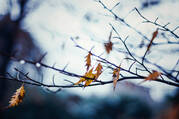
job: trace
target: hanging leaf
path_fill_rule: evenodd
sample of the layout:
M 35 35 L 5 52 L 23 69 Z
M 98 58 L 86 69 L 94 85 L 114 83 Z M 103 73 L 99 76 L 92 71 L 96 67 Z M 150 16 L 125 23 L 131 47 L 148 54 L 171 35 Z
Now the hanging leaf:
M 104 45 L 105 49 L 108 54 L 111 53 L 109 52 L 113 50 L 112 49 L 113 43 L 111 41 L 112 35 L 112 31 L 111 31 L 109 36 L 109 40 L 108 43 L 104 43 Z
M 120 67 L 113 70 L 113 90 L 115 90 L 117 82 L 119 78 L 120 74 Z
M 154 71 L 152 73 L 148 75 L 148 77 L 144 78 L 146 79 L 142 81 L 138 84 L 141 84 L 145 82 L 146 81 L 156 80 L 161 74 L 160 72 Z
M 90 51 L 86 57 L 84 58 L 86 58 L 85 62 L 86 61 L 87 70 L 88 72 L 90 65 L 91 67 L 91 55 L 92 55 Z
M 145 77 L 145 81 L 150 80 L 156 80 L 158 77 L 159 75 L 160 77 L 161 73 L 156 71 L 152 71 L 154 72 L 150 74 L 149 75 L 146 79 Z
M 112 49 L 113 43 L 111 41 L 107 43 L 104 43 L 105 49 L 108 54 L 111 53 L 109 52 L 113 50 Z
M 147 53 L 150 49 L 150 48 L 152 45 L 153 40 L 157 37 L 158 33 L 158 29 L 153 33 L 152 38 L 148 46 L 147 47 L 147 51 L 146 51 Z
M 19 105 L 19 103 L 21 103 L 24 97 L 25 93 L 24 85 L 22 83 L 22 86 L 18 89 L 16 91 L 9 102 L 10 103 L 8 107 L 8 108 L 13 107 Z
M 103 68 L 101 64 L 99 63 L 96 68 L 95 71 L 97 71 L 96 74 L 96 78 L 95 76 L 96 80 L 102 72 L 102 70 Z
M 138 83 L 139 84 L 141 84 L 145 82 L 146 81 L 156 80 L 161 74 L 160 72 L 154 71 L 152 73 L 147 76 L 149 77 L 144 78 L 146 79 Z

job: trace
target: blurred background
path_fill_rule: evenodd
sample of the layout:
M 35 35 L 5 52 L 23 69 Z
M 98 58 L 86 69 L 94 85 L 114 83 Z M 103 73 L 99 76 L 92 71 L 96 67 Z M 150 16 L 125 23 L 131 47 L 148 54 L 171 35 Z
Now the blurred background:
M 5 76 L 6 72 L 16 75 L 15 67 L 25 72 L 29 72 L 29 76 L 36 80 L 41 80 L 45 83 L 49 84 L 53 83 L 52 79 L 55 75 L 55 84 L 66 84 L 65 79 L 72 80 L 74 83 L 80 79 L 65 76 L 57 72 L 34 65 L 30 65 L 24 62 L 20 59 L 27 59 L 33 61 L 38 61 L 41 56 L 46 55 L 42 62 L 52 66 L 55 62 L 55 66 L 62 69 L 68 64 L 66 70 L 72 72 L 79 74 L 85 74 L 85 67 L 84 57 L 88 54 L 84 51 L 75 47 L 73 42 L 69 39 L 72 37 L 82 46 L 89 50 L 94 46 L 93 51 L 97 54 L 103 53 L 104 57 L 118 65 L 125 56 L 117 53 L 117 51 L 111 52 L 109 55 L 104 53 L 104 48 L 103 44 L 107 41 L 111 30 L 110 23 L 117 27 L 122 37 L 129 35 L 136 41 L 128 44 L 132 48 L 138 53 L 145 51 L 144 49 L 135 49 L 141 42 L 136 40 L 141 38 L 129 28 L 115 21 L 112 15 L 107 11 L 97 2 L 93 0 L 5 0 L 0 0 L 0 53 L 4 53 L 19 58 L 19 62 L 10 60 L 8 57 L 0 55 L 0 75 Z M 93 87 L 64 89 L 56 93 L 55 92 L 59 88 L 52 88 L 38 87 L 29 85 L 25 85 L 26 94 L 22 104 L 17 107 L 6 110 L 0 111 L 0 118 L 5 119 L 17 118 L 20 119 L 42 118 L 47 119 L 69 119 L 118 119 L 179 119 L 179 89 L 168 85 L 155 82 L 147 82 L 139 86 L 136 81 L 125 81 L 117 84 L 117 87 L 114 93 L 112 84 Z M 104 4 L 110 8 L 120 2 L 118 6 L 115 7 L 114 12 L 123 18 L 131 25 L 143 33 L 150 38 L 156 27 L 148 24 L 143 24 L 141 19 L 136 12 L 131 12 L 135 6 L 149 19 L 154 20 L 159 16 L 159 22 L 163 24 L 170 22 L 169 28 L 174 28 L 178 25 L 179 17 L 177 13 L 179 10 L 179 1 L 177 0 L 117 0 L 103 0 Z M 11 96 L 21 84 L 16 82 L 0 79 L 0 107 L 7 106 Z M 178 46 L 167 47 L 167 53 L 171 55 L 170 59 L 162 54 L 153 55 L 154 61 L 161 59 L 160 63 L 167 67 L 171 67 L 176 60 L 179 54 Z M 104 73 L 99 80 L 112 80 L 110 73 Z M 166 54 L 166 47 L 163 53 Z

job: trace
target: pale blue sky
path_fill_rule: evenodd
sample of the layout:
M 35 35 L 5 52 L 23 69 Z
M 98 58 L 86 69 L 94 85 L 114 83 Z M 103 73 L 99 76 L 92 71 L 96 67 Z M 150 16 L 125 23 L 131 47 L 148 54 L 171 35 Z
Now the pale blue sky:
M 129 41 L 133 39 L 136 41 L 131 43 L 137 43 L 140 36 L 130 29 L 126 28 L 126 26 L 122 25 L 117 22 L 115 22 L 110 13 L 106 11 L 96 2 L 92 0 L 48 0 L 42 2 L 38 8 L 28 15 L 24 22 L 23 27 L 25 29 L 31 33 L 35 39 L 35 40 L 44 51 L 49 53 L 46 55 L 47 60 L 46 64 L 52 65 L 56 62 L 56 67 L 62 69 L 65 65 L 69 63 L 67 70 L 71 72 L 77 73 L 81 75 L 85 73 L 85 61 L 84 57 L 88 54 L 82 50 L 75 47 L 73 43 L 69 38 L 79 36 L 78 43 L 84 47 L 89 50 L 94 46 L 93 52 L 99 55 L 104 52 L 103 43 L 108 40 L 109 33 L 111 29 L 109 23 L 112 23 L 118 30 L 122 38 L 124 38 L 128 35 L 131 35 Z M 179 11 L 179 0 L 175 4 L 168 0 L 161 0 L 161 4 L 140 11 L 148 18 L 154 20 L 159 17 L 158 21 L 162 24 L 167 24 L 165 23 L 170 22 L 169 28 L 173 28 L 178 25 L 179 21 L 179 16 L 177 12 Z M 156 27 L 151 25 L 145 24 L 141 24 L 142 20 L 136 12 L 128 13 L 135 7 L 140 8 L 140 0 L 120 0 L 120 4 L 114 11 L 123 18 L 126 17 L 125 21 L 145 34 L 150 38 L 154 30 L 155 32 Z M 110 95 L 112 91 L 112 85 L 106 85 L 102 86 L 98 86 L 84 89 L 79 88 L 71 89 L 66 89 L 72 92 L 77 93 L 83 96 L 93 95 L 104 96 Z M 162 98 L 164 94 L 169 93 L 174 89 L 174 87 L 154 82 L 147 82 L 141 85 L 148 87 L 151 87 L 151 95 L 153 99 L 158 100 Z M 75 82 L 80 79 L 67 77 L 60 74 L 51 70 L 47 70 L 44 74 L 45 82 L 50 84 L 52 77 L 55 73 L 56 77 L 55 83 L 59 84 L 65 81 L 62 79 L 67 79 Z M 115 51 L 108 56 L 104 53 L 103 57 L 107 57 L 111 61 L 117 64 L 120 64 L 120 61 L 126 56 L 119 54 Z M 159 61 L 167 67 L 172 66 L 178 56 L 175 54 L 170 58 L 163 57 L 162 58 L 167 58 Z M 111 9 L 119 0 L 103 0 L 106 5 Z M 107 71 L 99 78 L 102 80 L 112 80 L 111 74 Z M 12 17 L 14 18 L 18 12 L 18 6 L 13 7 Z M 145 49 L 140 49 L 135 51 L 136 53 L 141 54 L 145 53 Z M 1 1 L 4 7 L 5 8 L 1 7 L 1 14 L 5 13 L 6 9 L 5 4 Z M 84 17 L 90 15 L 90 21 L 87 21 Z M 157 56 L 154 59 L 155 62 L 161 58 Z M 94 58 L 93 63 L 94 65 L 96 63 Z M 123 67 L 128 64 L 124 63 Z M 64 49 L 61 47 L 64 46 Z

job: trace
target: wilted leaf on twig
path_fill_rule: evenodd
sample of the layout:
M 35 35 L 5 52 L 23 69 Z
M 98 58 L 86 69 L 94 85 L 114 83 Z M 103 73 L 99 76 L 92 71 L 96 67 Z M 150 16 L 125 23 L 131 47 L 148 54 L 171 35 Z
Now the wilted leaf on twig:
M 77 85 L 81 83 L 81 82 L 85 82 L 84 87 L 88 86 L 89 85 L 95 80 L 97 80 L 97 78 L 101 75 L 102 71 L 102 65 L 99 63 L 96 68 L 96 70 L 95 68 L 96 73 L 93 73 L 93 68 L 92 68 L 88 71 L 85 73 L 84 77 L 81 77 L 79 81 L 73 85 Z
M 148 77 L 144 78 L 146 79 L 142 81 L 138 84 L 141 84 L 145 82 L 146 81 L 156 80 L 161 74 L 160 72 L 154 71 L 152 73 L 148 75 Z
M 87 72 L 85 73 L 84 77 L 81 77 L 79 81 L 73 85 L 77 85 L 81 83 L 81 82 L 85 82 L 85 87 L 89 85 L 90 83 L 91 85 L 91 83 L 95 78 L 95 74 L 91 73 L 93 72 L 93 68 L 91 69 Z M 85 78 L 86 77 L 88 78 Z M 91 79 L 88 79 L 89 78 Z
M 87 70 L 88 72 L 90 65 L 91 67 L 91 55 L 92 55 L 90 51 L 86 57 L 84 58 L 86 58 L 85 62 L 86 61 Z
M 94 81 L 95 78 L 95 74 L 92 73 L 93 72 L 93 68 L 91 70 L 90 69 L 88 73 L 86 73 L 85 77 L 92 78 L 92 79 L 86 79 L 86 81 L 85 81 L 85 87 L 89 85 Z M 92 79 L 93 79 L 93 80 Z
M 153 71 L 153 73 L 149 74 L 147 78 L 144 79 L 147 80 L 156 80 L 158 77 L 159 75 L 160 77 L 161 73 L 156 71 Z
M 115 90 L 117 82 L 119 78 L 120 74 L 120 67 L 113 70 L 113 90 Z
M 105 49 L 108 54 L 110 53 L 111 50 L 112 52 L 113 43 L 111 42 L 112 32 L 111 30 L 109 37 L 109 41 L 106 43 L 104 43 L 104 45 Z
M 102 72 L 102 70 L 103 68 L 101 64 L 99 63 L 96 68 L 95 71 L 97 71 L 96 74 L 96 78 L 95 76 L 96 80 Z
M 24 97 L 25 93 L 24 85 L 22 83 L 22 86 L 18 89 L 16 91 L 9 102 L 10 103 L 8 107 L 8 108 L 16 106 L 20 103 L 21 103 Z
M 152 38 L 148 46 L 147 47 L 147 51 L 146 51 L 147 53 L 150 49 L 150 48 L 152 45 L 153 40 L 157 37 L 158 33 L 158 29 L 153 33 Z

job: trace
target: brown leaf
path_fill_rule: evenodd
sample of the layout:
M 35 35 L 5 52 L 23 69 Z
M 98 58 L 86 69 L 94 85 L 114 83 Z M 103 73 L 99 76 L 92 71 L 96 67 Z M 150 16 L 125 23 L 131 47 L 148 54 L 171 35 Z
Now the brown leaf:
M 104 43 L 104 45 L 105 49 L 108 54 L 111 53 L 109 52 L 113 50 L 112 49 L 113 43 L 111 41 L 112 35 L 112 31 L 111 31 L 109 36 L 109 40 L 108 43 Z
M 8 108 L 16 106 L 20 103 L 21 103 L 24 97 L 25 93 L 24 85 L 22 83 L 22 86 L 18 89 L 16 91 L 9 102 L 10 103 L 8 107 Z
M 90 65 L 91 67 L 91 55 L 92 55 L 90 51 L 86 57 L 84 58 L 86 58 L 85 62 L 86 61 L 87 70 L 88 72 Z
M 146 79 L 138 83 L 139 84 L 141 84 L 147 81 L 156 80 L 158 77 L 159 75 L 160 77 L 161 73 L 156 71 L 153 71 L 153 73 L 149 74 L 148 77 L 144 78 Z
M 107 43 L 104 43 L 105 49 L 108 54 L 111 53 L 109 52 L 113 50 L 112 49 L 113 43 L 111 41 Z
M 95 70 L 96 72 L 97 70 L 95 79 L 97 79 L 102 72 L 103 67 L 101 67 L 103 66 L 99 63 L 96 68 Z
M 113 90 L 115 90 L 117 82 L 119 78 L 120 72 L 120 68 L 117 68 L 113 70 Z
M 150 49 L 150 48 L 152 45 L 153 40 L 157 37 L 158 33 L 158 28 L 153 34 L 152 38 L 148 46 L 147 47 L 147 51 L 146 51 L 147 53 Z
M 156 80 L 158 77 L 159 75 L 160 77 L 161 73 L 156 71 L 153 71 L 153 73 L 149 74 L 147 78 L 145 78 L 145 81 L 150 80 Z

